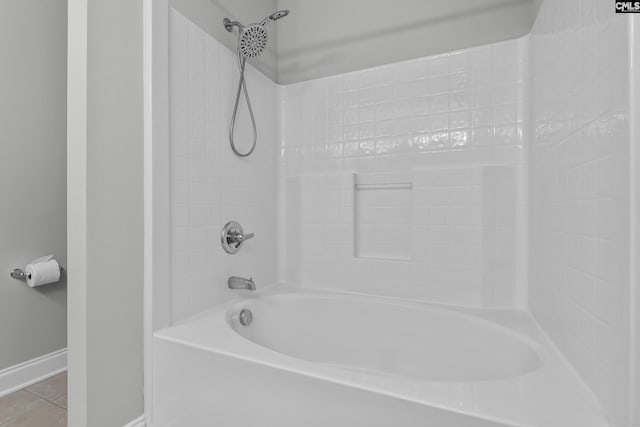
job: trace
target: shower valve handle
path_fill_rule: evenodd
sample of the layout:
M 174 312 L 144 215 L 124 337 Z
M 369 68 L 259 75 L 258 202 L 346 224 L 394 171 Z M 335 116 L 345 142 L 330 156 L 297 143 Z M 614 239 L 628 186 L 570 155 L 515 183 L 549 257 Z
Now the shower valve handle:
M 235 221 L 229 221 L 223 228 L 221 238 L 221 243 L 224 250 L 230 254 L 234 254 L 238 252 L 246 240 L 254 238 L 254 233 L 249 233 L 245 234 L 241 225 Z
M 254 233 L 251 233 L 243 234 L 239 232 L 233 232 L 229 234 L 228 239 L 231 243 L 238 245 L 240 245 L 245 241 L 250 239 L 254 237 Z

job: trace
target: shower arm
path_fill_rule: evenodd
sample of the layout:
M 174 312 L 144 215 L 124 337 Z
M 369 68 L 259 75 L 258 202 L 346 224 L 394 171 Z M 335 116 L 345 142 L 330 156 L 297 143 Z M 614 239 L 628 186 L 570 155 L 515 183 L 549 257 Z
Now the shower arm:
M 237 27 L 239 32 L 243 32 L 241 31 L 245 28 L 244 27 L 240 22 L 236 21 L 232 21 L 228 18 L 224 18 L 223 23 L 223 24 L 225 28 L 228 32 L 232 32 L 233 31 L 233 27 Z

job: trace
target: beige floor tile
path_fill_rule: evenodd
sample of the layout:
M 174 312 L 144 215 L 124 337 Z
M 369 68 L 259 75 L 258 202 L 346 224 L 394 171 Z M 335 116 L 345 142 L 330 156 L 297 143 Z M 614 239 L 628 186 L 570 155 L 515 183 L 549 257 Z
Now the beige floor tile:
M 66 427 L 67 423 L 67 411 L 51 403 L 45 401 L 44 404 L 38 406 L 34 409 L 17 416 L 14 420 L 2 425 L 2 427 Z
M 67 395 L 65 395 L 59 398 L 52 402 L 66 409 L 67 407 Z
M 40 396 L 50 401 L 53 401 L 67 394 L 67 373 L 63 373 L 28 387 L 25 389 Z
M 48 402 L 38 396 L 24 390 L 20 390 L 4 397 L 0 399 L 0 426 L 7 422 L 24 413 L 32 410 Z

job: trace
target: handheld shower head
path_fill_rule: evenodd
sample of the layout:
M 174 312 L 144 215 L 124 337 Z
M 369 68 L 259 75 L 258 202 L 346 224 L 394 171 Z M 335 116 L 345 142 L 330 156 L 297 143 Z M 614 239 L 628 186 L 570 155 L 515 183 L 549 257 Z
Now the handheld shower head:
M 267 17 L 261 21 L 260 25 L 265 25 L 271 21 L 275 21 L 282 18 L 286 17 L 289 13 L 289 10 L 281 10 L 275 12 Z

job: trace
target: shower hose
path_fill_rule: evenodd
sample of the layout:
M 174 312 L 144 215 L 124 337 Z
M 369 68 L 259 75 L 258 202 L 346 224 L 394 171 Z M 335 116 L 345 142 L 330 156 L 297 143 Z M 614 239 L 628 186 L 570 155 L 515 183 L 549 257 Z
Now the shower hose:
M 252 154 L 256 147 L 257 137 L 257 132 L 255 119 L 247 89 L 244 77 L 246 59 L 240 50 L 240 46 L 238 46 L 237 55 L 240 74 L 237 91 L 236 93 L 235 104 L 232 115 L 229 132 L 229 139 L 232 151 L 239 157 L 247 157 Z M 237 149 L 234 139 L 234 131 L 236 118 L 238 110 L 241 93 L 243 91 L 249 112 L 253 131 L 253 139 L 251 147 L 248 151 L 243 153 Z

